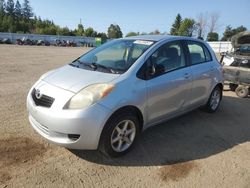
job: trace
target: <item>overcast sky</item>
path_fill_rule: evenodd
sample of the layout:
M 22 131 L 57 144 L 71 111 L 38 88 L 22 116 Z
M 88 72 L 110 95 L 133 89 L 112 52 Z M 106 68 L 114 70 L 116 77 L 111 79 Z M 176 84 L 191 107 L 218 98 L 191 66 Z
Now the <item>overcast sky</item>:
M 208 14 L 208 15 L 215 12 L 219 14 L 219 22 L 217 32 L 222 33 L 227 25 L 235 27 L 243 25 L 250 29 L 250 0 L 239 0 L 235 1 L 221 0 L 176 0 L 172 1 L 156 0 L 152 1 L 148 0 L 128 0 L 124 1 L 114 0 L 91 0 L 87 1 L 83 0 L 30 0 L 31 5 L 36 15 L 40 16 L 44 19 L 47 18 L 54 21 L 57 24 L 61 26 L 67 26 L 71 29 L 76 28 L 81 19 L 85 28 L 92 27 L 99 32 L 107 32 L 107 29 L 111 23 L 115 24 L 119 24 L 124 34 L 128 33 L 129 31 L 144 32 L 150 32 L 156 29 L 160 30 L 162 32 L 169 32 L 172 24 L 177 14 L 180 13 L 183 18 L 187 17 L 197 19 L 197 16 L 201 13 Z

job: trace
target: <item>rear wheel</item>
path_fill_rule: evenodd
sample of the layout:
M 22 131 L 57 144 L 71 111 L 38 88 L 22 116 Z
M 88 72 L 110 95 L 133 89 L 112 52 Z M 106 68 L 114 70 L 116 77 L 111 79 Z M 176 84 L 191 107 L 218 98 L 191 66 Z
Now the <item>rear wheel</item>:
M 126 112 L 124 112 L 115 117 L 112 117 L 106 124 L 103 130 L 99 146 L 99 150 L 103 153 L 111 157 L 117 157 L 123 155 L 132 149 L 138 136 L 139 130 L 139 123 L 138 118 L 134 115 L 130 113 Z
M 207 109 L 205 110 L 211 113 L 215 112 L 218 108 L 220 104 L 222 97 L 222 89 L 218 86 L 216 86 L 213 90 L 205 107 Z
M 243 86 L 238 86 L 235 91 L 237 96 L 241 98 L 243 98 L 247 97 L 249 93 L 249 89 L 247 87 Z

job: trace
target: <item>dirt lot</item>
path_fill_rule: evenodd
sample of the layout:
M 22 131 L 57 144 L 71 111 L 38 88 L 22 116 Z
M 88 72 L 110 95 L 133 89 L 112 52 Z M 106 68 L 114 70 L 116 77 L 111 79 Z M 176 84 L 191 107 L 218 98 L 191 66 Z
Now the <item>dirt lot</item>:
M 42 73 L 67 63 L 87 50 L 81 48 L 34 47 L 0 45 L 0 129 L 0 187 L 119 187 L 225 187 L 250 188 L 250 118 L 249 113 L 250 99 L 242 99 L 235 97 L 234 93 L 228 91 L 224 92 L 224 97 L 220 110 L 215 114 L 208 114 L 200 110 L 197 110 L 179 118 L 149 129 L 142 134 L 134 150 L 126 156 L 116 159 L 108 159 L 94 151 L 72 151 L 53 145 L 49 144 L 33 131 L 28 121 L 25 102 L 27 93 L 29 89 Z

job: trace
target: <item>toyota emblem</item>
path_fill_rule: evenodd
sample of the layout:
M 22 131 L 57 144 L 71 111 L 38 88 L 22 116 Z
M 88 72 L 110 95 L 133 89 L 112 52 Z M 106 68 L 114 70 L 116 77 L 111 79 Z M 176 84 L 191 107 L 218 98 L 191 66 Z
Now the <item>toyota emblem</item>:
M 37 99 L 41 99 L 42 95 L 39 89 L 38 88 L 35 92 L 35 96 Z

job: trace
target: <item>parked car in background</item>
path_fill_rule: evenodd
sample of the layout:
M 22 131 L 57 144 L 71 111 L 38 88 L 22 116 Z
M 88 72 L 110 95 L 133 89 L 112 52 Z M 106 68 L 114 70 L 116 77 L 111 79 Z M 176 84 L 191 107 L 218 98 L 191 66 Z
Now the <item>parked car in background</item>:
M 205 42 L 187 37 L 159 36 L 139 36 L 113 40 L 88 52 L 67 65 L 44 74 L 31 88 L 27 97 L 27 106 L 31 125 L 39 134 L 51 142 L 68 148 L 77 149 L 99 150 L 103 153 L 113 157 L 125 154 L 134 146 L 140 132 L 151 126 L 188 112 L 199 107 L 203 107 L 209 112 L 215 112 L 218 108 L 222 97 L 223 83 L 222 68 L 210 46 Z
M 11 40 L 8 38 L 3 38 L 5 39 L 0 39 L 0 44 L 12 44 Z
M 240 98 L 246 97 L 249 95 L 250 85 L 250 32 L 243 32 L 236 35 L 232 38 L 232 45 L 234 49 L 235 50 L 231 53 L 225 53 L 221 54 L 222 56 L 222 60 L 221 60 L 223 65 L 225 81 L 228 83 L 231 90 L 236 92 L 237 96 L 242 97 Z
M 231 44 L 232 42 L 233 51 L 229 53 L 227 52 L 225 52 L 221 53 L 222 59 L 221 58 L 221 63 L 226 66 L 238 66 L 240 62 L 241 63 L 244 64 L 244 62 L 247 62 L 243 60 L 250 60 L 250 31 L 244 31 L 246 32 L 242 32 L 232 37 Z

